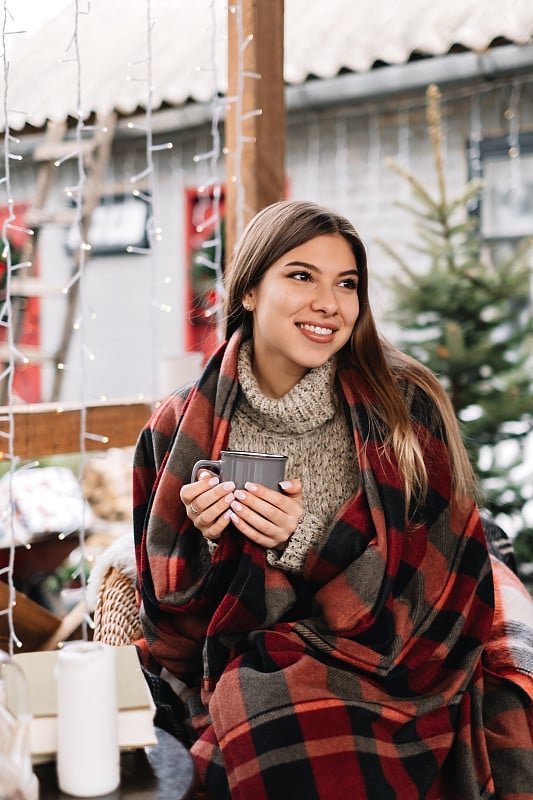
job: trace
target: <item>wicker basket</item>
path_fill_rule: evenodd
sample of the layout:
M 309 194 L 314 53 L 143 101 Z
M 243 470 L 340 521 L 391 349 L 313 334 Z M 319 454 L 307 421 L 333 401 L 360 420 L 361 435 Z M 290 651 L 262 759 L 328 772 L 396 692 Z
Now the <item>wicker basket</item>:
M 94 617 L 94 640 L 117 646 L 129 644 L 142 636 L 142 632 L 136 600 L 134 583 L 129 576 L 115 567 L 110 567 L 106 572 L 99 587 Z

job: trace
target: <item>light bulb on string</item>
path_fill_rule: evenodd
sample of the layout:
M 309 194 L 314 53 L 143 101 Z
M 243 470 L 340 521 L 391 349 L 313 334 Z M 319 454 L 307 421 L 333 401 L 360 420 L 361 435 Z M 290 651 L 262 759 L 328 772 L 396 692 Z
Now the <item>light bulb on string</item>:
M 151 203 L 152 201 L 152 197 L 136 188 L 132 190 L 132 195 L 138 199 L 139 199 L 147 203 Z
M 315 115 L 309 122 L 307 137 L 307 159 L 306 164 L 307 196 L 315 198 L 319 197 L 320 193 L 320 123 Z
M 382 148 L 379 116 L 377 111 L 369 116 L 368 125 L 368 153 L 367 157 L 368 177 L 369 193 L 371 209 L 375 215 L 379 214 L 381 185 L 381 165 L 382 159 L 381 148 Z
M 509 179 L 508 181 L 511 205 L 516 206 L 520 203 L 520 199 L 523 192 L 523 180 L 521 168 L 520 124 L 519 105 L 521 89 L 521 85 L 519 81 L 513 82 L 509 104 L 508 108 L 504 111 L 504 116 L 508 124 L 507 148 L 507 153 L 509 160 Z
M 335 172 L 335 184 L 339 191 L 341 207 L 345 207 L 348 214 L 348 192 L 349 170 L 348 128 L 348 122 L 346 118 L 339 116 L 336 121 L 335 130 L 335 162 L 334 166 Z
M 471 180 L 480 180 L 482 175 L 481 150 L 482 131 L 481 114 L 481 100 L 479 94 L 474 94 L 471 99 L 470 124 L 470 131 L 468 151 L 469 169 Z M 479 205 L 479 196 L 473 196 L 468 200 L 467 207 L 470 212 L 475 211 Z
M 22 644 L 16 633 L 13 614 L 16 598 L 16 590 L 14 580 L 15 546 L 16 539 L 14 526 L 15 506 L 12 488 L 13 476 L 20 461 L 15 451 L 15 420 L 13 406 L 13 394 L 16 362 L 24 363 L 24 357 L 16 347 L 15 329 L 13 324 L 12 287 L 13 272 L 23 267 L 24 262 L 16 262 L 12 257 L 12 248 L 9 234 L 15 232 L 30 236 L 34 235 L 33 230 L 18 224 L 11 184 L 11 166 L 22 162 L 23 158 L 20 154 L 12 152 L 12 146 L 21 143 L 19 139 L 10 133 L 9 115 L 17 112 L 10 108 L 9 99 L 10 84 L 9 79 L 9 66 L 7 58 L 6 25 L 8 11 L 4 1 L 4 24 L 2 28 L 2 57 L 4 78 L 3 91 L 3 106 L 5 110 L 4 149 L 4 175 L 0 181 L 5 197 L 4 205 L 8 208 L 1 230 L 2 253 L 5 264 L 5 300 L 3 304 L 2 322 L 5 329 L 8 352 L 0 378 L 6 382 L 7 406 L 6 414 L 7 430 L 1 433 L 6 445 L 2 453 L 2 460 L 9 462 L 9 518 L 6 527 L 9 549 L 7 572 L 3 573 L 7 576 L 8 593 L 7 608 L 0 612 L 3 616 L 7 616 L 8 634 L 8 654 L 12 656 L 14 647 L 21 648 Z M 25 112 L 21 112 L 26 120 L 28 116 Z
M 105 444 L 109 443 L 109 437 L 106 435 L 95 434 L 87 432 L 85 432 L 85 438 L 88 440 L 99 442 Z
M 163 230 L 157 219 L 156 211 L 158 200 L 155 189 L 155 166 L 154 157 L 156 153 L 173 149 L 173 142 L 154 143 L 152 128 L 152 111 L 154 91 L 152 76 L 153 65 L 152 48 L 152 33 L 158 22 L 157 18 L 152 16 L 151 1 L 145 1 L 146 38 L 146 50 L 135 59 L 129 62 L 130 74 L 126 77 L 130 81 L 136 81 L 146 84 L 147 89 L 146 93 L 144 123 L 131 122 L 127 123 L 128 130 L 138 130 L 145 135 L 145 167 L 130 177 L 129 181 L 132 187 L 132 196 L 144 202 L 146 206 L 145 236 L 147 243 L 146 247 L 133 244 L 126 246 L 126 253 L 131 254 L 150 256 L 152 284 L 151 292 L 154 301 L 157 284 L 157 266 L 156 262 L 157 248 L 163 237 Z M 152 395 L 157 396 L 158 389 L 157 358 L 152 358 Z M 157 353 L 158 320 L 154 314 L 151 319 L 153 350 Z M 138 67 L 142 71 L 138 74 L 132 74 Z M 135 185 L 142 183 L 142 187 Z
M 195 256 L 195 264 L 208 265 L 213 272 L 213 289 L 216 300 L 214 305 L 218 307 L 219 301 L 224 295 L 222 267 L 223 247 L 221 221 L 221 188 L 218 165 L 222 150 L 220 136 L 220 125 L 223 113 L 229 98 L 222 98 L 218 90 L 218 67 L 216 53 L 219 37 L 216 5 L 215 0 L 211 0 L 209 5 L 210 23 L 205 29 L 210 36 L 208 52 L 208 62 L 197 65 L 197 69 L 208 72 L 212 75 L 211 104 L 211 135 L 209 145 L 193 157 L 193 162 L 199 166 L 203 165 L 207 174 L 198 186 L 198 195 L 205 198 L 205 202 L 201 208 L 199 221 L 193 220 L 196 232 L 201 234 L 205 231 L 209 234 L 201 245 L 201 249 L 210 248 L 212 252 L 210 258 L 200 251 Z M 222 317 L 218 314 L 215 318 L 217 337 L 220 342 L 223 336 L 222 325 Z M 212 309 L 203 309 L 206 317 L 212 316 Z

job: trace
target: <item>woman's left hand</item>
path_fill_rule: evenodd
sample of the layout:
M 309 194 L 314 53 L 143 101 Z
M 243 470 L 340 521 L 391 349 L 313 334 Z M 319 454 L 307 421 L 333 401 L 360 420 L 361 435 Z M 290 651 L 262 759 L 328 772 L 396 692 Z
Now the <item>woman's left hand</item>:
M 282 492 L 269 489 L 259 484 L 247 483 L 244 489 L 234 491 L 235 498 L 226 513 L 238 530 L 254 542 L 266 548 L 284 549 L 288 540 L 296 528 L 303 512 L 303 498 L 301 481 L 297 479 L 283 481 L 280 485 Z

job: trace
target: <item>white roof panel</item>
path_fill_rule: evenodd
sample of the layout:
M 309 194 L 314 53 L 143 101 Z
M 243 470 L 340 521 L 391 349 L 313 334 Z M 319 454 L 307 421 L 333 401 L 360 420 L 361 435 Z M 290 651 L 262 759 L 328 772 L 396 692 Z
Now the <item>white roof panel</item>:
M 74 0 L 57 16 L 19 44 L 12 55 L 7 88 L 10 127 L 17 130 L 28 124 L 41 127 L 48 119 L 61 120 L 82 110 L 83 114 L 116 110 L 125 115 L 147 104 L 149 93 L 148 71 L 151 67 L 152 109 L 166 103 L 179 106 L 189 100 L 208 101 L 216 90 L 226 90 L 226 24 L 227 2 L 217 0 L 151 0 L 152 27 L 150 36 L 146 0 L 92 0 L 87 6 L 89 12 L 76 15 Z M 330 79 L 342 69 L 365 72 L 378 61 L 394 64 L 405 63 L 414 51 L 429 55 L 445 54 L 455 43 L 476 51 L 484 51 L 497 36 L 516 44 L 531 44 L 533 33 L 533 0 L 432 0 L 289 0 L 285 0 L 285 81 L 290 84 L 304 82 L 309 75 Z

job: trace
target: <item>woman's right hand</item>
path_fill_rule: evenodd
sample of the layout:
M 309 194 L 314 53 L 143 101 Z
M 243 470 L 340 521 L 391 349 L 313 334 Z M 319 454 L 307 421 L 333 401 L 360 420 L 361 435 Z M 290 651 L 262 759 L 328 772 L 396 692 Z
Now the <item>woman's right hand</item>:
M 187 515 L 205 538 L 214 541 L 218 540 L 230 521 L 226 514 L 231 503 L 234 499 L 235 484 L 231 482 L 220 483 L 218 476 L 206 470 L 201 470 L 197 481 L 183 486 L 180 492 L 180 497 L 186 508 Z

